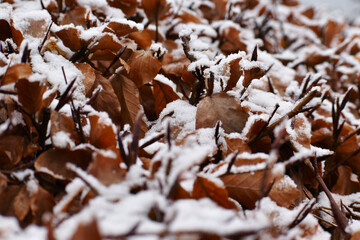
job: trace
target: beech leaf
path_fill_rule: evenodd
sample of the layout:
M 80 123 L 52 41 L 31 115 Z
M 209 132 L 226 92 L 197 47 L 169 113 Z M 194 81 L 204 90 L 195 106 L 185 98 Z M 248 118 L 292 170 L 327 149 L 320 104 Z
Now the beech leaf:
M 222 122 L 222 127 L 227 133 L 236 132 L 241 133 L 242 129 L 244 128 L 249 115 L 246 111 L 235 98 L 227 94 L 222 92 L 223 93 L 217 93 L 210 96 L 204 98 L 199 104 L 196 115 L 196 129 L 201 128 L 213 128 L 219 120 Z
M 196 199 L 200 199 L 206 197 L 210 198 L 211 199 L 218 204 L 218 205 L 228 209 L 237 209 L 237 207 L 235 203 L 230 200 L 229 199 L 228 193 L 226 189 L 225 188 L 220 186 L 216 183 L 204 177 L 198 176 L 197 177 L 194 183 L 192 196 Z

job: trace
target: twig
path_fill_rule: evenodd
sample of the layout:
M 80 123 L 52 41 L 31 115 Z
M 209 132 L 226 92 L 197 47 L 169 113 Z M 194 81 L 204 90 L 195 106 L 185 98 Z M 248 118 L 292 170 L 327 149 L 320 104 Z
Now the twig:
M 334 215 L 335 220 L 341 231 L 345 234 L 347 234 L 345 230 L 347 226 L 348 222 L 346 218 L 339 208 L 334 199 L 330 191 L 321 177 L 318 172 L 317 161 L 316 156 L 313 163 L 312 164 L 309 160 L 309 159 L 304 162 L 311 168 L 315 175 L 316 179 L 324 191 L 328 198 L 330 203 L 331 209 Z

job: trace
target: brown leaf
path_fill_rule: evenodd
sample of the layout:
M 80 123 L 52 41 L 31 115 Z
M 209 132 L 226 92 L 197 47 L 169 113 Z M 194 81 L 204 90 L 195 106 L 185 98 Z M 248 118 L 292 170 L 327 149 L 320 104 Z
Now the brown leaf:
M 21 189 L 14 199 L 13 204 L 14 212 L 16 216 L 20 221 L 21 222 L 23 221 L 30 210 L 30 194 L 27 190 L 27 187 L 23 185 Z
M 122 125 L 127 123 L 133 126 L 135 122 L 136 117 L 141 108 L 140 105 L 139 95 L 139 91 L 133 81 L 122 75 L 118 74 L 114 74 L 110 79 L 110 80 L 121 106 L 121 113 Z M 147 130 L 146 126 L 143 121 L 141 129 L 142 131 L 142 136 Z
M 82 81 L 84 85 L 85 89 L 85 94 L 88 98 L 91 94 L 91 91 L 95 82 L 96 76 L 95 71 L 89 64 L 85 63 L 76 63 L 75 66 L 81 71 L 84 76 L 84 78 Z
M 59 180 L 71 180 L 75 177 L 75 173 L 72 171 L 67 169 L 66 164 L 71 163 L 85 170 L 88 166 L 91 160 L 91 152 L 86 150 L 77 150 L 73 151 L 64 149 L 51 149 L 46 151 L 39 156 L 36 160 L 34 165 L 36 172 L 48 174 L 53 178 Z
M 101 240 L 102 238 L 99 231 L 97 221 L 94 219 L 87 223 L 80 223 L 77 228 L 74 234 L 71 239 L 72 240 Z
M 44 94 L 46 90 L 46 86 L 39 82 L 38 81 L 34 82 L 31 82 L 27 79 L 23 78 L 18 80 L 15 86 L 17 88 L 19 101 L 22 105 L 25 111 L 29 114 L 34 114 L 41 110 L 43 106 L 43 94 Z
M 149 121 L 153 121 L 157 119 L 158 117 L 156 110 L 155 101 L 155 97 L 151 86 L 145 85 L 139 88 L 139 89 L 141 104 L 143 106 L 145 115 Z
M 230 69 L 230 77 L 228 81 L 227 80 L 227 85 L 225 89 L 225 91 L 228 91 L 234 88 L 239 80 L 242 74 L 243 74 L 240 67 L 239 63 L 241 59 L 238 58 L 233 60 L 229 63 Z
M 136 14 L 137 2 L 137 0 L 107 0 L 109 6 L 121 9 L 126 16 L 132 16 Z
M 358 179 L 353 179 L 353 173 L 351 168 L 347 166 L 340 166 L 337 168 L 338 174 L 338 178 L 336 183 L 334 187 L 331 189 L 333 193 L 336 193 L 342 195 L 349 195 L 358 192 L 360 192 L 360 184 Z
M 95 115 L 91 115 L 90 117 L 89 115 L 90 125 L 90 136 L 89 140 L 92 145 L 100 149 L 104 149 L 115 148 L 117 145 L 116 134 L 112 126 L 113 125 L 107 124 L 103 121 L 101 121 L 99 116 Z
M 95 82 L 93 86 L 95 88 L 100 85 L 101 85 L 102 89 L 98 94 L 95 99 L 91 104 L 91 105 L 95 110 L 99 111 L 103 111 L 107 112 L 113 123 L 117 125 L 120 125 L 121 121 L 121 106 L 119 101 L 109 80 L 105 78 L 100 74 L 96 73 L 96 77 Z
M 229 209 L 237 209 L 237 207 L 235 203 L 230 200 L 228 194 L 227 190 L 209 179 L 199 176 L 198 175 L 194 183 L 192 196 L 196 199 L 200 199 L 205 197 L 209 198 L 215 202 L 220 206 Z
M 66 27 L 55 33 L 62 41 L 64 45 L 70 49 L 75 52 L 79 51 L 82 47 L 82 42 L 79 36 L 80 36 L 80 34 L 77 28 L 69 26 Z
M 0 35 L 0 40 L 3 41 L 4 41 L 9 38 L 12 38 L 11 26 L 10 25 L 5 19 L 0 19 L 0 30 L 1 28 Z
M 105 156 L 100 153 L 96 153 L 93 157 L 93 159 L 88 168 L 88 173 L 92 174 L 94 176 L 101 182 L 105 185 L 107 185 L 107 186 L 112 184 L 121 182 L 125 179 L 126 175 L 126 169 L 120 168 L 121 159 L 120 156 L 114 157 Z M 118 150 L 115 147 L 114 151 L 114 155 L 117 155 Z
M 59 23 L 61 25 L 73 24 L 76 26 L 82 26 L 85 30 L 87 27 L 88 23 L 86 15 L 89 14 L 89 11 L 85 8 L 81 6 L 76 6 L 75 8 L 70 11 L 66 11 L 64 15 L 64 16 Z
M 10 185 L 3 189 L 0 189 L 0 214 L 6 216 L 15 216 L 14 207 L 14 199 L 21 190 L 23 186 L 19 185 Z
M 13 26 L 13 23 L 11 26 L 12 36 L 12 38 L 15 43 L 18 47 L 20 47 L 22 42 L 24 38 L 24 37 L 21 31 L 17 29 Z
M 9 68 L 6 74 L 5 78 L 1 79 L 1 85 L 5 85 L 17 82 L 19 79 L 23 78 L 27 78 L 32 75 L 33 72 L 29 63 L 24 63 L 20 64 L 17 64 L 10 67 Z
M 306 118 L 303 114 L 299 114 L 293 118 L 291 123 L 291 127 L 293 131 L 286 129 L 287 133 L 289 136 L 290 141 L 297 150 L 300 150 L 300 148 L 305 148 L 310 149 L 311 139 L 311 133 L 310 124 L 309 124 L 307 119 Z
M 153 89 L 155 100 L 155 106 L 157 117 L 161 112 L 164 108 L 165 108 L 167 104 L 173 101 L 180 99 L 180 98 L 169 85 L 166 84 L 157 80 L 153 80 Z
M 266 71 L 266 70 L 257 65 L 252 65 L 252 66 L 245 68 L 243 68 L 244 74 L 243 86 L 246 88 L 250 85 L 251 81 L 255 79 L 259 79 L 265 75 Z
M 141 3 L 146 15 L 149 20 L 150 21 L 154 21 L 156 17 L 159 19 L 160 19 L 163 12 L 165 10 L 166 0 L 142 0 Z
M 39 225 L 43 225 L 44 215 L 44 214 L 48 212 L 51 213 L 55 203 L 53 196 L 48 192 L 38 185 L 37 187 L 37 191 L 31 195 L 30 202 L 30 207 L 32 214 L 33 220 L 32 222 Z
M 12 135 L 8 135 L 10 136 L 4 136 L 0 138 L 0 168 L 3 169 L 10 169 L 21 161 L 24 150 L 24 137 L 20 136 Z
M 261 189 L 263 180 L 263 176 L 264 172 L 262 171 L 257 171 L 253 173 L 228 174 L 221 177 L 222 182 L 223 181 L 226 188 L 228 192 L 229 196 L 237 201 L 243 206 L 249 209 L 253 209 L 257 200 L 259 200 L 260 194 L 262 190 L 268 190 L 272 183 L 273 179 L 271 176 L 268 176 L 267 181 L 266 179 L 265 189 Z
M 134 32 L 129 34 L 129 38 L 134 40 L 140 49 L 142 49 L 146 50 L 151 46 L 152 42 L 152 38 L 147 29 L 144 30 L 140 32 Z
M 240 153 L 246 152 L 251 153 L 251 149 L 250 148 L 243 139 L 237 138 L 230 138 L 227 136 L 225 136 L 225 139 L 227 147 L 227 154 L 229 154 L 235 151 L 237 151 Z
M 60 148 L 66 148 L 70 149 L 71 146 L 67 142 L 66 146 L 57 143 L 56 139 L 54 139 L 58 133 L 62 132 L 68 135 L 69 138 L 73 141 L 75 145 L 80 143 L 80 142 L 75 126 L 73 119 L 67 116 L 56 111 L 52 111 L 51 114 L 50 120 L 51 122 L 51 126 L 50 135 L 52 139 L 52 143 L 55 147 Z
M 139 31 L 139 29 L 135 26 L 131 26 L 130 24 L 113 21 L 107 24 L 103 31 L 105 34 L 105 32 L 109 32 L 113 33 L 119 38 L 124 36 L 130 33 Z
M 229 27 L 221 33 L 221 35 L 223 39 L 223 41 L 220 47 L 223 53 L 227 54 L 236 53 L 240 50 L 241 51 L 246 51 L 246 46 L 247 46 L 240 37 L 240 30 L 236 29 L 238 28 L 231 27 Z
M 128 63 L 130 67 L 130 71 L 127 77 L 133 81 L 136 85 L 139 88 L 153 80 L 154 78 L 158 73 L 161 68 L 161 65 L 159 61 L 154 57 L 143 51 L 135 51 L 131 56 L 128 62 Z
M 242 129 L 244 128 L 249 115 L 246 111 L 235 98 L 223 92 L 212 95 L 204 98 L 200 103 L 197 110 L 196 117 L 196 129 L 201 128 L 214 128 L 218 120 L 222 122 L 222 127 L 227 133 L 236 132 L 241 133 Z
M 297 199 L 300 195 L 300 190 L 295 186 L 291 183 L 289 183 L 290 179 L 288 178 L 289 181 L 286 181 L 287 177 L 283 177 L 281 178 L 277 178 L 268 195 L 273 201 L 277 203 L 277 205 L 287 208 L 288 208 L 292 205 L 295 205 Z

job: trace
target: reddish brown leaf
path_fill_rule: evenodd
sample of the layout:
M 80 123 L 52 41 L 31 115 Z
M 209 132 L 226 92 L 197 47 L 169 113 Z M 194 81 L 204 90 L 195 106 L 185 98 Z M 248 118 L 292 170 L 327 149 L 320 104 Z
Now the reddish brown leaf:
M 89 64 L 85 63 L 78 63 L 74 65 L 81 71 L 84 76 L 84 78 L 82 81 L 85 87 L 85 94 L 88 98 L 91 94 L 91 91 L 95 82 L 96 76 L 95 71 Z
M 44 215 L 44 214 L 48 212 L 51 213 L 55 203 L 53 196 L 48 192 L 38 185 L 37 187 L 37 191 L 31 195 L 30 202 L 30 207 L 32 214 L 33 220 L 32 222 L 39 225 L 43 225 Z
M 52 111 L 51 114 L 50 121 L 51 119 L 51 124 L 50 137 L 51 135 L 53 145 L 58 148 L 68 148 L 68 150 L 71 146 L 70 143 L 66 142 L 65 146 L 62 140 L 61 143 L 58 143 L 57 139 L 54 138 L 58 137 L 55 135 L 61 133 L 67 134 L 70 140 L 74 142 L 74 144 L 76 144 L 80 143 L 80 141 L 78 135 L 76 131 L 74 122 L 72 118 L 60 113 L 56 111 Z M 62 135 L 61 138 L 63 138 Z
M 276 179 L 274 184 L 272 187 L 268 196 L 275 202 L 280 206 L 287 208 L 288 208 L 292 205 L 295 205 L 297 200 L 300 195 L 300 190 L 289 181 L 293 181 L 289 178 L 283 177 L 282 178 L 278 178 Z
M 200 199 L 205 197 L 209 198 L 218 204 L 218 205 L 228 209 L 237 209 L 237 207 L 235 203 L 230 200 L 228 194 L 227 190 L 209 179 L 199 176 L 198 175 L 194 183 L 193 192 L 192 196 L 196 199 Z
M 30 210 L 30 194 L 27 190 L 26 186 L 23 186 L 19 192 L 14 199 L 13 205 L 15 216 L 21 221 L 19 222 L 23 221 Z
M 88 173 L 92 174 L 94 176 L 101 182 L 105 185 L 109 185 L 123 181 L 125 179 L 127 170 L 120 167 L 121 160 L 120 156 L 115 157 L 103 156 L 102 154 L 98 153 L 94 155 L 93 159 L 88 168 Z M 118 149 L 114 149 L 114 154 L 115 156 L 117 152 L 118 154 Z
M 249 116 L 245 108 L 241 107 L 240 103 L 233 97 L 227 94 L 222 92 L 223 93 L 217 93 L 205 98 L 201 101 L 197 110 L 196 119 L 196 128 L 213 128 L 219 120 L 222 122 L 222 127 L 227 133 L 236 132 L 241 132 L 244 127 Z
M 253 209 L 257 200 L 259 200 L 260 195 L 262 190 L 267 191 L 271 185 L 273 179 L 269 176 L 266 181 L 265 189 L 261 189 L 263 180 L 263 171 L 257 171 L 253 173 L 228 174 L 221 177 L 222 182 L 223 181 L 226 188 L 228 192 L 229 196 L 237 201 L 243 206 L 249 209 Z
M 141 0 L 142 6 L 148 19 L 151 21 L 155 20 L 156 16 L 159 20 L 160 19 L 163 12 L 165 10 L 166 0 Z
M 43 94 L 44 94 L 46 90 L 46 86 L 39 82 L 31 82 L 27 79 L 23 78 L 18 80 L 15 86 L 17 88 L 19 101 L 22 105 L 25 111 L 29 114 L 34 114 L 41 110 L 43 106 Z
M 87 16 L 85 15 L 89 14 L 88 10 L 85 8 L 80 6 L 76 6 L 75 8 L 70 11 L 65 12 L 64 16 L 60 22 L 60 25 L 74 24 L 76 26 L 82 26 L 85 30 L 87 27 L 88 22 L 87 20 Z
M 120 103 L 109 80 L 105 78 L 101 75 L 97 73 L 94 85 L 94 89 L 95 88 L 100 85 L 101 85 L 102 89 L 98 94 L 95 99 L 91 104 L 93 108 L 99 111 L 103 111 L 107 112 L 109 116 L 112 120 L 114 124 L 119 125 L 120 125 L 121 121 L 121 108 Z
M 157 115 L 159 115 L 164 108 L 165 108 L 167 104 L 173 101 L 180 99 L 180 98 L 174 91 L 170 86 L 162 82 L 155 80 L 153 80 L 153 88 L 155 99 L 155 107 Z
M 119 38 L 124 36 L 130 33 L 139 31 L 139 29 L 135 26 L 131 26 L 130 24 L 113 21 L 107 24 L 105 30 L 104 28 L 103 32 L 110 32 L 115 34 Z
M 87 223 L 80 223 L 77 228 L 74 234 L 71 239 L 72 240 L 101 240 L 102 238 L 99 231 L 97 221 L 94 219 Z
M 342 195 L 349 195 L 358 192 L 360 192 L 360 184 L 358 178 L 354 179 L 353 176 L 352 170 L 350 167 L 346 166 L 339 166 L 337 170 L 339 175 L 337 181 L 335 185 L 332 189 L 332 192 L 335 193 Z
M 24 150 L 24 137 L 20 136 L 12 135 L 8 135 L 10 136 L 4 136 L 0 138 L 0 168 L 3 169 L 10 169 L 21 161 Z
M 10 67 L 9 68 L 6 74 L 5 79 L 4 77 L 1 81 L 1 85 L 5 85 L 17 82 L 19 79 L 23 78 L 27 78 L 32 75 L 33 72 L 29 63 L 25 63 L 23 64 L 17 64 Z
M 48 174 L 53 178 L 59 180 L 71 180 L 75 177 L 75 173 L 72 171 L 67 169 L 66 164 L 71 163 L 85 170 L 88 166 L 91 160 L 91 152 L 86 150 L 77 150 L 73 151 L 64 149 L 50 149 L 39 156 L 36 161 L 34 165 L 36 172 Z
M 111 83 L 119 101 L 121 106 L 121 115 L 122 123 L 125 124 L 127 123 L 133 126 L 135 122 L 136 117 L 141 108 L 140 105 L 139 95 L 139 91 L 133 81 L 122 75 L 114 74 L 110 79 Z M 147 131 L 144 121 L 142 124 L 142 135 Z
M 10 185 L 5 188 L 1 189 L 0 190 L 0 214 L 6 216 L 15 216 L 14 207 L 14 199 L 21 190 L 24 187 L 21 185 Z
M 73 27 L 69 26 L 56 32 L 56 34 L 62 41 L 65 46 L 69 48 L 73 51 L 75 52 L 79 51 L 82 47 L 82 42 L 79 36 L 80 36 L 78 29 L 77 29 Z
M 0 35 L 0 40 L 3 41 L 4 41 L 9 38 L 12 38 L 11 27 L 9 23 L 7 23 L 9 22 L 3 19 L 0 19 L 0 30 L 1 28 Z
M 137 44 L 139 48 L 146 50 L 151 46 L 152 42 L 152 38 L 147 29 L 144 30 L 140 32 L 134 32 L 129 34 L 129 38 L 133 39 Z
M 225 89 L 225 91 L 228 91 L 235 87 L 241 76 L 243 74 L 240 67 L 239 63 L 241 59 L 238 58 L 233 60 L 229 63 L 230 69 L 230 77 L 228 81 L 227 80 L 227 85 Z
M 100 120 L 100 117 L 96 115 L 91 115 L 90 117 L 89 115 L 90 125 L 90 136 L 89 140 L 92 145 L 100 149 L 104 149 L 115 148 L 117 144 L 116 138 L 116 134 L 113 129 L 112 125 L 106 123 Z
M 155 97 L 152 90 L 151 86 L 145 85 L 139 88 L 139 89 L 141 104 L 143 106 L 145 115 L 149 121 L 153 121 L 157 119 L 158 116 L 156 111 L 155 102 Z
M 137 51 L 132 54 L 130 59 L 129 59 L 128 63 L 130 67 L 130 71 L 127 77 L 133 81 L 136 85 L 139 88 L 153 80 L 153 79 L 158 73 L 161 68 L 161 65 L 159 61 L 154 57 L 143 51 Z
M 135 15 L 136 11 L 137 4 L 137 0 L 107 0 L 109 6 L 121 9 L 126 16 L 131 16 Z

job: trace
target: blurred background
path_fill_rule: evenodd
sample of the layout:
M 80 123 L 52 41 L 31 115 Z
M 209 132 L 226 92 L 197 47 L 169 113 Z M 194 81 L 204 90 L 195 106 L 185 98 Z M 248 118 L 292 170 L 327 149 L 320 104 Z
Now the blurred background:
M 341 13 L 346 17 L 350 19 L 353 19 L 357 17 L 360 17 L 360 0 L 300 0 L 300 2 L 302 2 L 307 5 L 313 5 L 320 8 L 326 7 L 328 11 L 336 11 Z

